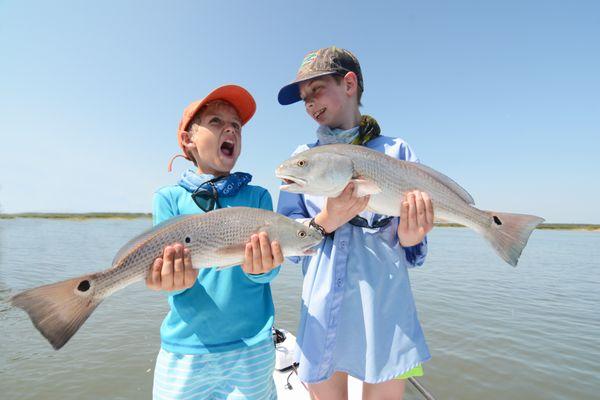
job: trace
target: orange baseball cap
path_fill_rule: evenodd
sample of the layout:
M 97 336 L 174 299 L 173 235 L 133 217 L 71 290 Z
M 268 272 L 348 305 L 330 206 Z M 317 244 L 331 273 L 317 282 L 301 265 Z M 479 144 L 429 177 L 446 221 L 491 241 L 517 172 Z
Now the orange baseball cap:
M 224 85 L 214 90 L 201 100 L 193 102 L 186 107 L 179 125 L 177 135 L 179 145 L 183 153 L 173 156 L 169 162 L 168 168 L 169 172 L 172 170 L 172 164 L 174 159 L 180 156 L 192 161 L 190 156 L 183 145 L 182 138 L 182 134 L 187 131 L 192 120 L 201 108 L 212 101 L 219 100 L 224 100 L 231 104 L 236 110 L 240 118 L 243 126 L 252 118 L 256 110 L 256 102 L 250 93 L 245 89 L 237 85 Z

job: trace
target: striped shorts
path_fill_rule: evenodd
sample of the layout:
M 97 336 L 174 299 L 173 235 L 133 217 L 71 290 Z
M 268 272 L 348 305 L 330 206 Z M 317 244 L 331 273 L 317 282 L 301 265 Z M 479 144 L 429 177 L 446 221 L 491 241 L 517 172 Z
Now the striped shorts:
M 275 350 L 272 340 L 267 340 L 253 346 L 225 352 L 194 355 L 175 354 L 161 349 L 157 358 L 154 376 L 153 393 L 153 400 L 175 399 L 179 400 L 198 399 L 209 399 L 214 400 L 227 399 L 270 400 L 277 399 L 277 395 L 273 377 L 275 362 Z

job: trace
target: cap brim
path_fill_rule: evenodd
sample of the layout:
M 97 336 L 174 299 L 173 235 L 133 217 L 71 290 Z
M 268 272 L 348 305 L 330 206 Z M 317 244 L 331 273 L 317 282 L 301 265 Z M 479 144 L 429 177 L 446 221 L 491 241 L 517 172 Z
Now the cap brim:
M 301 100 L 299 86 L 300 83 L 319 77 L 327 75 L 332 75 L 337 73 L 335 72 L 328 71 L 324 72 L 319 72 L 305 76 L 285 86 L 279 91 L 278 98 L 278 102 L 282 105 L 287 105 L 295 103 Z
M 214 90 L 210 93 L 198 104 L 197 109 L 210 102 L 216 100 L 224 100 L 231 104 L 237 111 L 242 123 L 243 124 L 247 123 L 253 116 L 256 110 L 256 102 L 250 93 L 245 89 L 236 85 L 224 85 Z

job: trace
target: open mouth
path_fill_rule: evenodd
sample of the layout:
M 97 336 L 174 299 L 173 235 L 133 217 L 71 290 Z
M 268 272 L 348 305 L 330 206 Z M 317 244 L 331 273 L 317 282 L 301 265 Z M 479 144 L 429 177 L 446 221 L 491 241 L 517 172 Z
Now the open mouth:
M 227 139 L 226 138 L 221 145 L 220 149 L 221 153 L 228 157 L 232 157 L 234 155 L 235 145 L 234 141 Z
M 313 255 L 317 253 L 317 249 L 320 243 L 321 242 L 319 242 L 312 245 L 304 247 L 302 251 L 303 251 L 303 254 L 308 255 Z
M 321 115 L 325 112 L 326 108 L 322 108 L 320 109 L 314 113 L 313 114 L 314 119 L 316 119 L 318 120 Z
M 287 175 L 277 175 L 277 178 L 281 179 L 284 184 L 284 187 L 288 187 L 292 185 L 296 185 L 301 186 L 305 185 L 308 182 L 305 180 L 300 178 L 294 177 Z

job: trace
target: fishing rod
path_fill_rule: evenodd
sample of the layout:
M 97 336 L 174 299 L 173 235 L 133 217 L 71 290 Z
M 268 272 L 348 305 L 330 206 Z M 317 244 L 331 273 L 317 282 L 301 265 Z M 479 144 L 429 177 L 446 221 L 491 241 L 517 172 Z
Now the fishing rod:
M 408 379 L 411 384 L 421 393 L 426 400 L 436 400 L 434 396 L 426 389 L 422 383 L 418 381 L 415 377 L 409 377 Z

